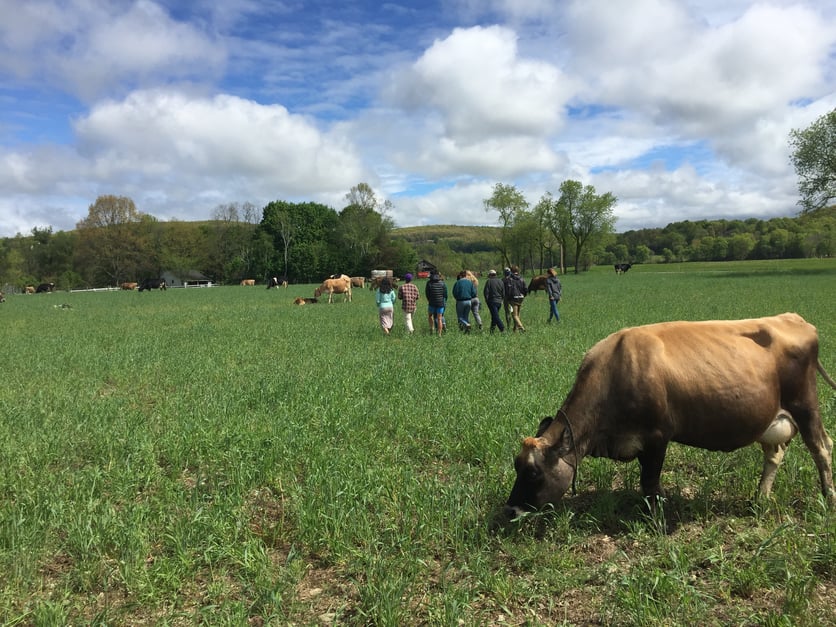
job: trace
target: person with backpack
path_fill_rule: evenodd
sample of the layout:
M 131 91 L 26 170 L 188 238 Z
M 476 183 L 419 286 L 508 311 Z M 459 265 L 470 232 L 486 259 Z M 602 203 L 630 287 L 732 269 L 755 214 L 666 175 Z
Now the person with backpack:
M 431 333 L 437 333 L 438 337 L 442 335 L 444 328 L 444 315 L 446 303 L 448 295 L 447 287 L 438 272 L 433 272 L 425 287 L 425 295 L 428 305 L 428 319 Z
M 525 282 L 519 273 L 519 267 L 513 264 L 510 268 L 510 273 L 504 278 L 505 297 L 511 308 L 511 315 L 513 322 L 513 331 L 526 332 L 520 318 L 520 311 L 524 299 L 527 294 L 527 288 Z

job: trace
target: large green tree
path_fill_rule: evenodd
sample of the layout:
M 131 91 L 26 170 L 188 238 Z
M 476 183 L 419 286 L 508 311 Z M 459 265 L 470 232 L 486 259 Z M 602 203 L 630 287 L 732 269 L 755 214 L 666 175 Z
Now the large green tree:
M 799 179 L 798 187 L 801 198 L 799 204 L 807 211 L 827 206 L 836 196 L 836 108 L 829 113 L 822 116 L 805 129 L 793 129 L 790 134 L 790 144 L 793 150 L 791 159 Z
M 331 274 L 339 271 L 337 258 L 339 246 L 338 237 L 339 218 L 335 210 L 322 204 L 310 202 L 302 203 L 292 203 L 284 201 L 271 201 L 264 209 L 259 231 L 269 235 L 273 241 L 275 249 L 284 252 L 287 261 L 283 269 L 273 268 L 272 273 L 286 276 L 292 280 L 303 282 L 316 282 Z
M 78 241 L 76 252 L 76 262 L 83 270 L 82 275 L 92 285 L 117 285 L 124 281 L 137 280 L 140 273 L 149 265 L 154 266 L 154 271 L 160 271 L 155 251 L 149 250 L 147 235 L 148 229 L 142 227 L 145 215 L 138 211 L 132 199 L 120 196 L 106 195 L 97 198 L 94 204 L 90 205 L 87 217 L 77 223 Z
M 483 201 L 485 212 L 496 211 L 499 215 L 500 231 L 496 246 L 502 257 L 503 263 L 507 266 L 511 264 L 511 258 L 514 241 L 514 225 L 520 212 L 527 210 L 529 204 L 523 195 L 515 186 L 497 183 L 494 187 L 492 196 Z
M 340 235 L 345 266 L 342 271 L 351 275 L 365 275 L 374 267 L 380 265 L 390 268 L 395 264 L 385 253 L 388 247 L 391 232 L 394 226 L 392 219 L 387 215 L 392 206 L 388 200 L 381 202 L 368 184 L 360 183 L 350 190 L 346 197 L 348 204 L 340 213 Z
M 579 272 L 585 250 L 598 240 L 603 239 L 614 231 L 615 218 L 613 212 L 613 208 L 617 201 L 616 197 L 609 192 L 598 195 L 592 185 L 583 186 L 579 181 L 567 180 L 560 185 L 561 194 L 556 204 L 556 221 L 561 225 L 561 231 L 568 230 L 574 246 L 574 273 Z

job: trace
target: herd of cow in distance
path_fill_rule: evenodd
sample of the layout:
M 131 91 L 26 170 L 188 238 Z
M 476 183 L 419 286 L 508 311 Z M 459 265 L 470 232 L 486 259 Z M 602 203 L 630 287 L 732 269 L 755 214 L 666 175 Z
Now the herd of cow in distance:
M 729 452 L 758 442 L 764 454 L 758 494 L 767 498 L 790 440 L 799 433 L 818 470 L 821 492 L 830 506 L 836 506 L 832 469 L 833 444 L 824 427 L 818 404 L 817 374 L 835 390 L 836 384 L 821 364 L 817 329 L 794 312 L 774 316 L 739 320 L 664 322 L 621 329 L 595 344 L 583 357 L 571 390 L 556 413 L 543 419 L 533 437 L 526 437 L 514 462 L 516 477 L 504 511 L 510 517 L 556 504 L 574 484 L 583 457 L 604 457 L 619 461 L 639 460 L 640 486 L 652 510 L 665 495 L 659 479 L 670 441 L 704 449 Z M 326 278 L 310 298 L 296 297 L 294 304 L 316 303 L 327 292 L 329 304 L 336 293 L 351 301 L 351 287 L 375 289 L 383 277 L 377 275 L 370 280 L 339 274 Z M 149 279 L 139 283 L 122 283 L 123 290 L 166 290 L 164 279 Z M 25 293 L 51 293 L 56 288 L 52 282 L 26 287 Z M 545 275 L 532 278 L 529 292 L 545 289 Z M 266 288 L 288 287 L 286 278 L 271 277 Z M 628 271 L 631 264 L 614 264 L 617 275 Z M 241 280 L 240 286 L 255 286 L 255 279 Z

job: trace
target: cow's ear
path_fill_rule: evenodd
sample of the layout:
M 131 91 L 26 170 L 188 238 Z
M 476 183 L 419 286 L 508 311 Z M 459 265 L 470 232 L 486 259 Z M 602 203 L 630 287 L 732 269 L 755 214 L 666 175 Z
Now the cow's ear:
M 541 450 L 543 447 L 543 442 L 539 438 L 530 436 L 523 439 L 522 444 L 523 450 L 531 452 Z
M 548 428 L 553 422 L 554 418 L 550 416 L 546 416 L 548 417 L 543 418 L 539 424 L 536 434 L 536 437 L 540 437 Z

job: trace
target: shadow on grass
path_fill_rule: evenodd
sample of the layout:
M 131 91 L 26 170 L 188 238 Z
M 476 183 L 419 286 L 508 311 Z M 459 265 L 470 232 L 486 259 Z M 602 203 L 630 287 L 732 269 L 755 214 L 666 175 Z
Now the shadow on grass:
M 576 533 L 605 533 L 612 536 L 617 536 L 632 532 L 635 528 L 636 523 L 644 522 L 667 534 L 673 533 L 681 526 L 711 518 L 733 517 L 738 518 L 756 515 L 753 509 L 753 502 L 747 499 L 718 497 L 710 498 L 699 497 L 687 498 L 677 494 L 669 495 L 654 514 L 640 493 L 631 490 L 593 491 L 562 499 L 558 504 L 548 506 L 538 511 L 527 513 L 515 519 L 509 518 L 502 506 L 496 506 L 488 516 L 488 526 L 491 532 L 501 535 L 509 535 L 523 531 L 538 540 L 554 533 L 556 528 L 564 527 Z

